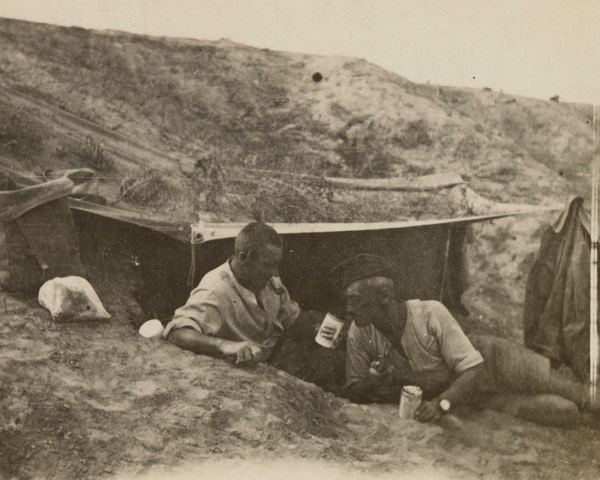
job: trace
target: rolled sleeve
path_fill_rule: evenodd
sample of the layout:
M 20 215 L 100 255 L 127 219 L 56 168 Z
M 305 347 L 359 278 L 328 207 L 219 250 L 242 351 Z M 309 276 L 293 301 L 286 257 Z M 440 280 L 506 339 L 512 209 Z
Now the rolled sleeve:
M 165 328 L 163 334 L 163 338 L 167 339 L 170 333 L 175 330 L 183 328 L 191 328 L 199 332 L 199 333 L 203 333 L 197 322 L 194 321 L 188 318 L 177 318 L 179 319 L 174 319 L 169 322 Z
M 213 336 L 217 335 L 222 326 L 222 319 L 218 303 L 214 293 L 203 290 L 193 291 L 185 305 L 176 310 L 173 318 L 166 327 L 163 336 L 166 339 L 170 333 L 174 330 L 182 328 L 191 328 L 205 335 Z
M 484 362 L 482 355 L 477 351 L 475 350 L 469 354 L 461 359 L 454 367 L 454 371 L 459 374 Z
M 471 368 L 483 363 L 483 357 L 474 347 L 457 322 L 442 304 L 438 303 L 432 318 L 432 322 L 431 326 L 435 334 L 438 338 L 442 356 L 451 369 L 456 373 L 459 374 Z

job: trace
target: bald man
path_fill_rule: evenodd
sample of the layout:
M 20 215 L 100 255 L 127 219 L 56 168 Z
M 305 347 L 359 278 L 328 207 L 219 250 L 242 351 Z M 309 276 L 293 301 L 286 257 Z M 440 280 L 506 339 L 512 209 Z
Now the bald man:
M 163 335 L 168 341 L 184 349 L 200 354 L 233 359 L 237 364 L 246 365 L 269 360 L 285 336 L 295 335 L 308 339 L 316 333 L 318 319 L 305 314 L 299 322 L 300 309 L 297 303 L 293 301 L 279 277 L 279 265 L 283 258 L 281 238 L 273 228 L 263 223 L 254 222 L 245 226 L 235 239 L 234 254 L 222 265 L 204 276 L 198 286 L 192 291 L 186 304 L 176 311 L 172 320 L 167 326 Z M 325 333 L 332 337 L 334 330 Z

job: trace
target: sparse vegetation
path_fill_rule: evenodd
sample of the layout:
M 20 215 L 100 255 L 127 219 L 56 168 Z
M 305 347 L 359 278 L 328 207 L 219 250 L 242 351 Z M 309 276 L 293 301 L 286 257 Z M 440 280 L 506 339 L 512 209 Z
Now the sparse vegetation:
M 519 172 L 517 167 L 512 165 L 505 165 L 498 168 L 495 172 L 495 177 L 501 179 L 507 179 L 503 181 L 507 181 L 514 180 L 517 176 Z
M 507 242 L 514 240 L 517 240 L 512 230 L 513 226 L 512 222 L 508 222 L 508 223 L 500 225 L 496 228 L 493 234 L 483 233 L 481 235 L 484 239 L 488 241 L 492 253 L 497 254 L 504 252 L 508 250 L 507 246 Z
M 200 190 L 205 192 L 205 209 L 209 212 L 214 212 L 218 211 L 219 202 L 222 196 L 225 192 L 223 173 L 221 165 L 218 159 L 214 156 L 209 156 L 199 159 L 196 163 L 197 172 L 194 178 L 196 185 L 201 187 Z
M 536 144 L 543 145 L 556 128 L 548 118 L 549 108 L 561 111 L 556 120 L 562 126 L 578 124 L 590 117 L 590 111 L 577 106 L 525 100 L 510 104 L 498 103 L 484 107 L 477 99 L 479 95 L 490 96 L 488 92 L 415 84 L 396 75 L 386 73 L 363 61 L 348 60 L 339 64 L 345 73 L 374 81 L 372 90 L 354 86 L 341 77 L 334 79 L 350 97 L 344 98 L 334 91 L 306 99 L 304 89 L 316 85 L 310 79 L 315 70 L 305 56 L 265 51 L 237 45 L 143 37 L 122 33 L 109 35 L 80 29 L 53 28 L 3 19 L 0 28 L 5 34 L 1 39 L 4 52 L 17 51 L 27 59 L 27 68 L 14 65 L 14 84 L 23 92 L 100 124 L 115 125 L 114 115 L 118 115 L 119 132 L 136 137 L 156 148 L 183 152 L 193 158 L 206 147 L 214 149 L 222 167 L 233 167 L 240 157 L 255 157 L 257 168 L 282 169 L 299 173 L 352 175 L 363 177 L 387 177 L 401 156 L 408 164 L 419 164 L 425 147 L 442 162 L 452 161 L 448 157 L 466 131 L 474 132 L 480 143 L 481 164 L 507 154 L 510 142 L 519 143 L 524 150 Z M 338 144 L 330 119 L 347 120 L 350 115 L 367 118 L 374 126 L 374 137 L 367 142 Z M 561 164 L 565 145 L 557 142 L 547 145 L 548 153 L 534 148 L 527 159 L 530 167 L 540 158 L 552 169 L 567 171 Z M 575 154 L 590 145 L 589 131 L 571 153 Z M 461 172 L 476 178 L 478 166 L 473 164 Z M 466 167 L 468 153 L 458 149 L 458 160 Z M 107 164 L 91 153 L 91 161 L 98 161 L 98 170 Z M 370 128 L 348 122 L 347 129 Z M 375 109 L 361 112 L 361 101 Z M 50 71 L 53 80 L 48 83 L 41 81 Z M 12 65 L 12 60 L 4 53 L 2 59 Z M 336 154 L 345 162 L 332 162 Z M 438 117 L 440 113 L 448 118 L 446 123 Z M 495 141 L 500 133 L 505 142 Z
M 190 180 L 189 195 L 203 193 L 197 197 L 202 201 L 197 206 L 204 212 L 209 211 L 221 218 L 238 218 L 241 213 L 244 217 L 269 222 L 300 223 L 323 222 L 337 223 L 395 221 L 413 218 L 429 219 L 441 216 L 452 217 L 456 212 L 452 202 L 448 201 L 447 192 L 432 193 L 398 192 L 372 192 L 350 191 L 330 187 L 324 179 L 306 178 L 299 176 L 266 176 L 265 172 L 240 169 L 229 169 L 222 172 L 223 185 L 218 201 L 213 204 L 213 209 L 208 211 L 206 199 L 210 184 L 206 176 L 202 174 Z
M 413 95 L 429 99 L 435 99 L 439 98 L 440 94 L 440 87 L 434 85 L 424 84 L 417 84 L 410 82 L 398 82 L 407 92 Z
M 400 135 L 394 135 L 394 141 L 405 149 L 413 149 L 422 146 L 431 146 L 433 142 L 429 134 L 429 129 L 427 120 L 421 118 L 420 120 L 409 122 Z
M 166 192 L 168 185 L 162 173 L 154 169 L 150 169 L 143 172 L 141 176 L 135 177 L 128 176 L 123 179 L 119 187 L 119 201 L 124 200 L 129 203 L 136 206 L 147 206 L 158 203 L 160 196 Z
M 344 142 L 335 149 L 348 167 L 355 178 L 382 178 L 389 177 L 392 172 L 392 166 L 395 160 L 392 156 L 385 152 L 380 146 L 372 132 L 367 131 L 366 135 L 362 137 L 349 139 L 344 134 Z
M 404 167 L 404 171 L 407 175 L 416 177 L 420 176 L 429 175 L 435 173 L 435 167 L 431 166 L 423 166 L 416 164 L 408 164 Z
M 309 186 L 295 186 L 279 180 L 266 178 L 259 181 L 257 190 L 250 206 L 250 210 L 254 219 L 260 221 L 280 222 L 291 223 L 308 221 L 317 222 L 329 221 L 326 205 L 326 201 Z
M 528 125 L 527 119 L 520 115 L 517 115 L 514 110 L 507 110 L 502 114 L 501 125 L 503 130 L 508 137 L 513 139 L 517 143 L 522 143 L 526 136 Z
M 475 135 L 471 134 L 467 134 L 459 141 L 456 147 L 454 154 L 454 158 L 462 162 L 463 161 L 468 163 L 474 160 L 478 154 L 480 149 L 480 143 Z
M 108 155 L 105 151 L 102 142 L 94 139 L 92 135 L 87 135 L 86 138 L 85 143 L 76 153 L 83 161 L 85 165 L 95 170 L 103 172 L 107 170 L 112 166 Z
M 338 103 L 336 102 L 332 102 L 330 108 L 332 114 L 337 117 L 343 120 L 346 120 L 351 114 L 351 112 Z
M 441 98 L 448 104 L 457 105 L 461 105 L 467 103 L 469 100 L 470 95 L 466 92 L 462 91 L 458 89 L 454 89 L 446 87 L 439 89 Z

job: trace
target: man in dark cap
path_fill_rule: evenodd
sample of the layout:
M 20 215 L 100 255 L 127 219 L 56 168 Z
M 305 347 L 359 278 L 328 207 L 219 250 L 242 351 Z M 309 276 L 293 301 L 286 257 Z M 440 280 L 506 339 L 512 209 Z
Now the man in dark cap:
M 436 301 L 404 300 L 399 297 L 394 280 L 398 273 L 390 259 L 362 253 L 333 268 L 332 281 L 340 290 L 344 291 L 347 299 L 347 320 L 353 321 L 348 332 L 346 362 L 347 393 L 351 400 L 359 403 L 374 402 L 398 402 L 403 385 L 416 385 L 423 389 L 423 401 L 416 413 L 416 418 L 423 422 L 435 421 L 454 406 L 465 404 L 476 404 L 498 410 L 542 424 L 555 425 L 567 425 L 575 423 L 579 417 L 579 409 L 589 405 L 589 391 L 586 386 L 566 378 L 551 369 L 548 359 L 529 350 L 500 338 L 488 336 L 473 336 L 469 339 L 444 305 Z

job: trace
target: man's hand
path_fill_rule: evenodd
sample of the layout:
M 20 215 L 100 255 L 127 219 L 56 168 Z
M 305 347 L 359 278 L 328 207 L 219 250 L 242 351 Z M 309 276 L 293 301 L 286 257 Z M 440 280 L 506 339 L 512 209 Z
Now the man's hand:
M 223 347 L 223 354 L 229 357 L 234 357 L 236 360 L 235 364 L 246 365 L 255 361 L 262 351 L 261 348 L 247 341 L 242 342 L 233 342 L 229 343 Z
M 415 419 L 423 423 L 431 422 L 439 420 L 441 416 L 438 406 L 438 402 L 434 400 L 435 401 L 422 401 L 420 405 L 417 409 L 415 413 Z
M 377 361 L 373 361 L 370 366 L 370 378 L 373 380 L 378 380 L 384 382 L 396 382 L 397 384 L 397 379 L 395 377 L 395 372 L 396 370 L 393 365 L 389 365 L 388 362 Z
M 383 372 L 382 363 L 381 361 L 372 361 L 370 367 L 370 378 L 373 380 L 377 379 L 381 376 Z

